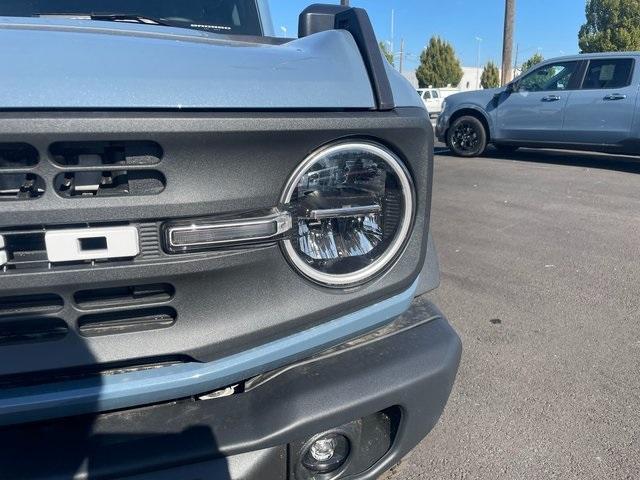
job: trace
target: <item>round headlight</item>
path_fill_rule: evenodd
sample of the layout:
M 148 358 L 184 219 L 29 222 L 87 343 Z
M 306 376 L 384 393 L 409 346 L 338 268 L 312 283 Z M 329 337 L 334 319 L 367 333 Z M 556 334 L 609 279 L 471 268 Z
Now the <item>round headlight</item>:
M 384 147 L 371 143 L 338 143 L 312 154 L 295 171 L 284 192 L 281 200 L 284 207 L 292 214 L 293 234 L 282 242 L 290 262 L 303 274 L 318 283 L 337 287 L 361 283 L 370 279 L 388 266 L 397 256 L 409 235 L 414 213 L 414 193 L 411 178 L 399 158 Z

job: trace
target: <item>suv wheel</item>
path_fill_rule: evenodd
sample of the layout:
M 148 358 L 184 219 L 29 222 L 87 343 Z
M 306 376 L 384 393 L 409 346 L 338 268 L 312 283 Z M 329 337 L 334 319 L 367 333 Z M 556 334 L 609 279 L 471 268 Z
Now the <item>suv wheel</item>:
M 481 155 L 485 151 L 487 144 L 487 133 L 484 126 L 480 120 L 472 116 L 462 116 L 454 121 L 447 133 L 447 144 L 454 154 L 464 157 L 473 157 Z

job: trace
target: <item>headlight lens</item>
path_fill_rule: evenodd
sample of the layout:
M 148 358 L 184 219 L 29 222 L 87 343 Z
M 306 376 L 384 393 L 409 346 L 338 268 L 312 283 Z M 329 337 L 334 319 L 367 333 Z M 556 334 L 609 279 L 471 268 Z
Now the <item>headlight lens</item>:
M 328 286 L 343 286 L 361 283 L 370 279 L 390 264 L 397 256 L 409 235 L 414 213 L 414 192 L 410 176 L 398 158 L 387 149 L 375 144 L 362 142 L 337 144 L 314 153 L 301 164 L 292 177 L 282 197 L 283 206 L 292 214 L 292 235 L 283 242 L 286 255 L 298 270 L 311 279 Z

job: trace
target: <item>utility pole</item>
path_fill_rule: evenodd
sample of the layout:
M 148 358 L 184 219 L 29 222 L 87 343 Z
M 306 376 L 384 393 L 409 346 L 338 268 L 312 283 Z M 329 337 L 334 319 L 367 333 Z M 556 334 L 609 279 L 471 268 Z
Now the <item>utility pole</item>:
M 404 39 L 401 39 L 400 55 L 399 66 L 399 73 L 402 73 L 403 69 L 404 53 Z
M 505 0 L 505 11 L 504 30 L 503 43 L 502 66 L 502 86 L 512 80 L 512 65 L 513 43 L 515 16 L 515 4 L 516 0 Z

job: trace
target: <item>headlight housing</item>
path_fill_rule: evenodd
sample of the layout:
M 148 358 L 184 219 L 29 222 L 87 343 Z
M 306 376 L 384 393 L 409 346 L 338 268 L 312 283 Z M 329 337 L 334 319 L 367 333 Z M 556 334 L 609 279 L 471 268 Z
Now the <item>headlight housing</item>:
M 341 287 L 363 283 L 380 273 L 396 259 L 410 234 L 415 208 L 415 194 L 410 175 L 398 157 L 387 149 L 377 144 L 365 142 L 350 142 L 332 145 L 314 153 L 303 162 L 293 174 L 281 198 L 282 206 L 292 214 L 292 234 L 283 241 L 283 248 L 288 259 L 303 275 L 323 285 Z

